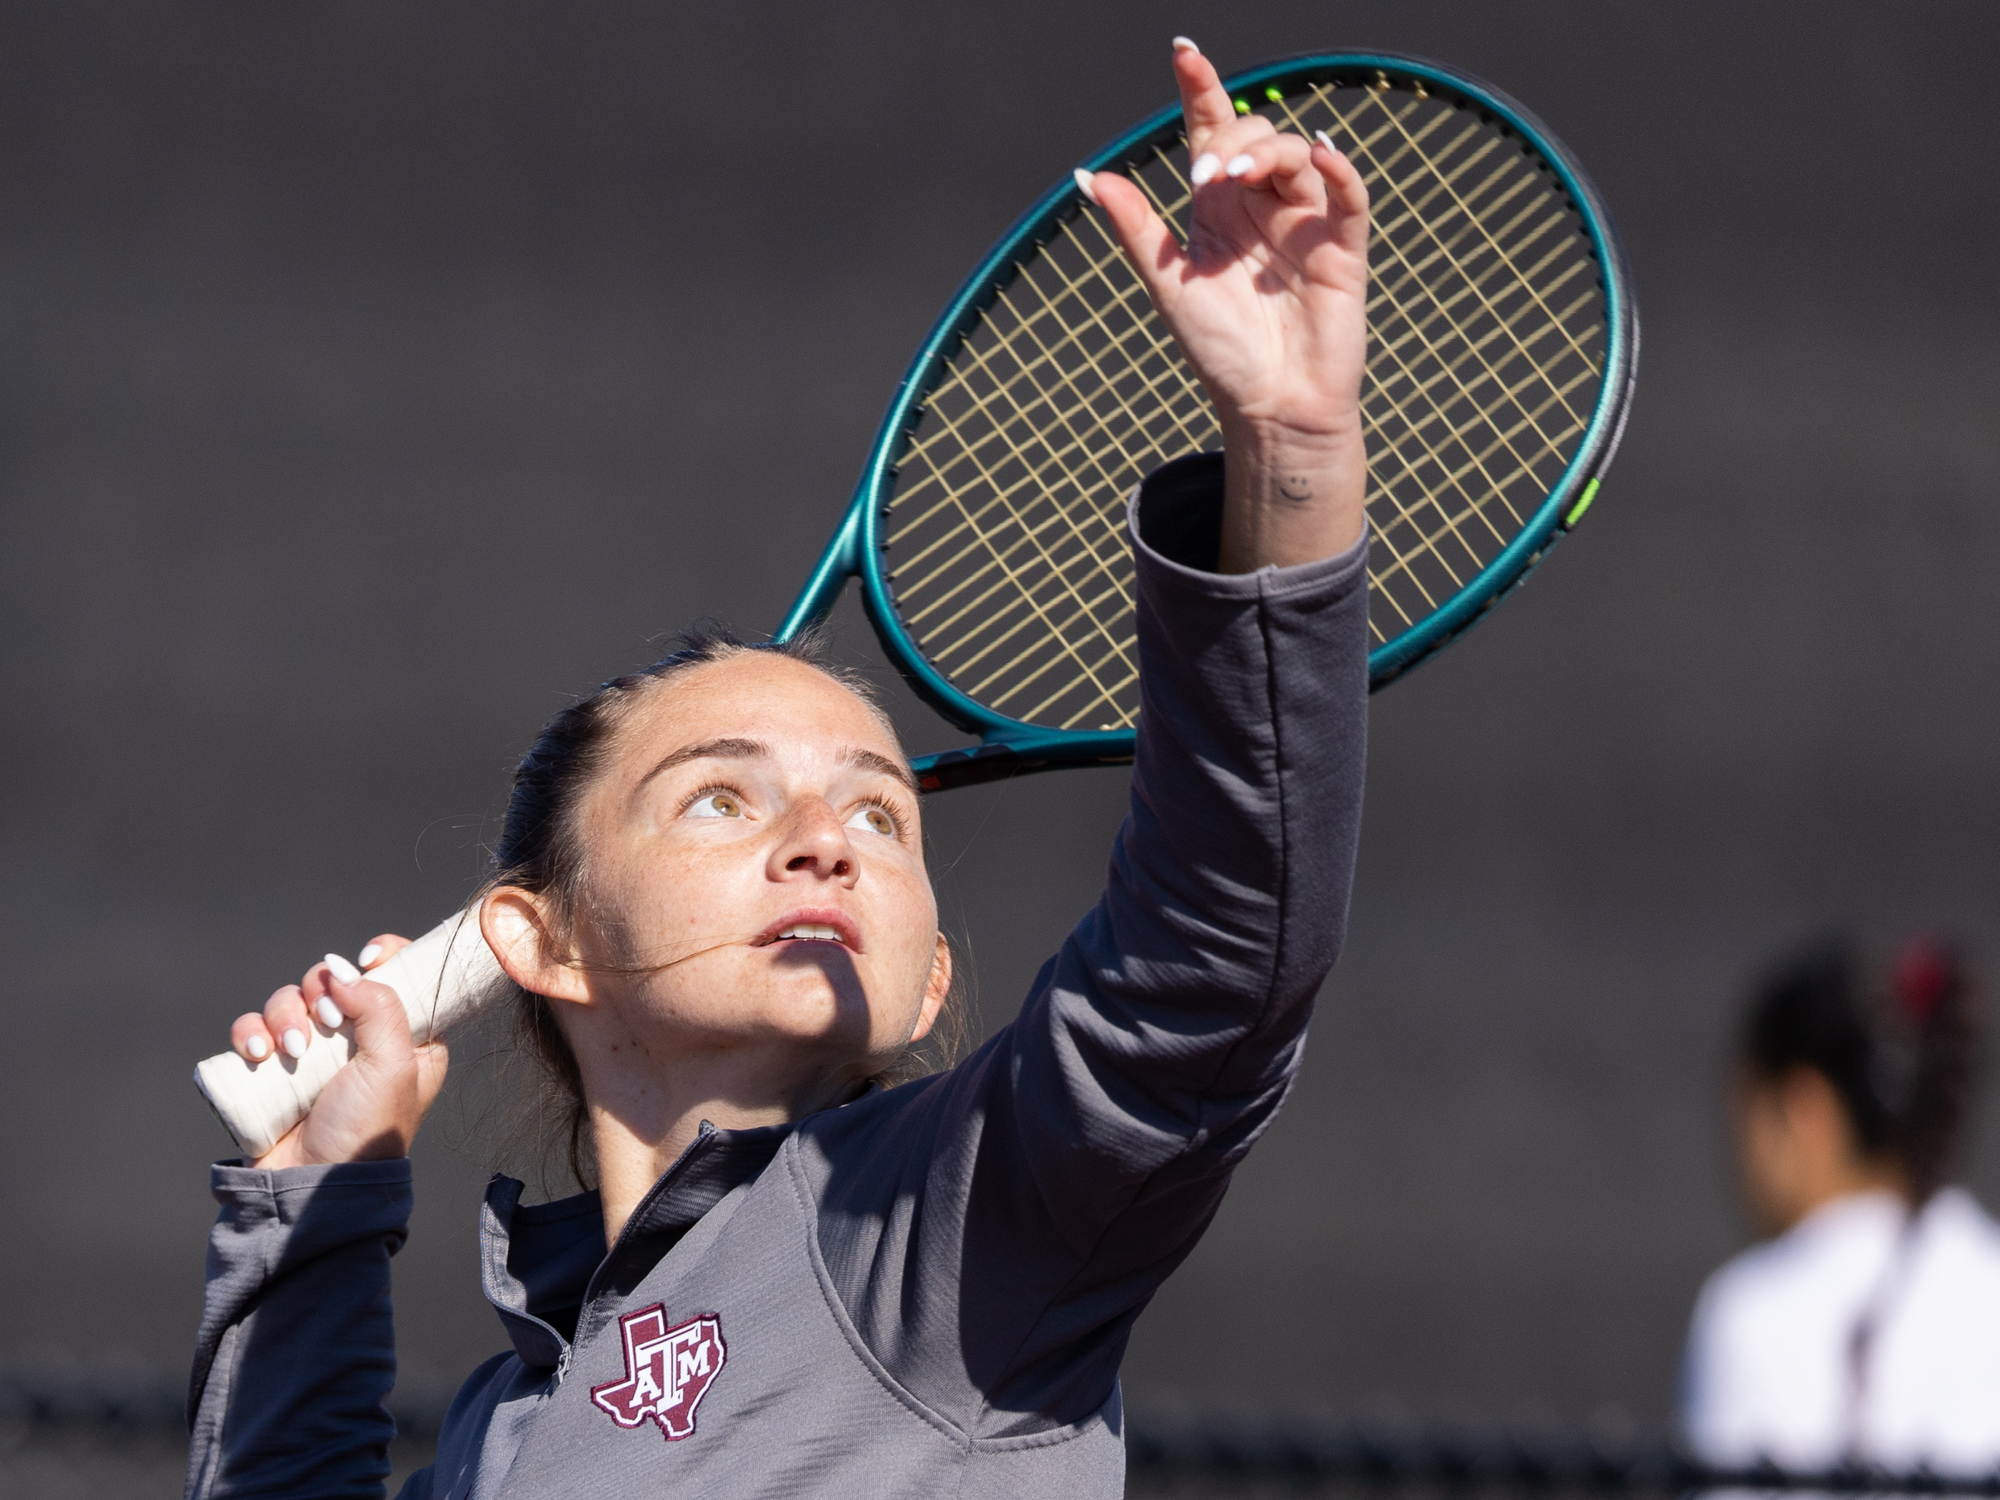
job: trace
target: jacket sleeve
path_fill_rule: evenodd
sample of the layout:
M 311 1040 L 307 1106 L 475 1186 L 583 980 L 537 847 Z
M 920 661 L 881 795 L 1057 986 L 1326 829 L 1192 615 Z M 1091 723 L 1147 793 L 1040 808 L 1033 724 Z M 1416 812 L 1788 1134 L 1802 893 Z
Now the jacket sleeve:
M 412 1201 L 410 1162 L 399 1160 L 266 1171 L 227 1163 L 213 1167 L 211 1188 L 222 1207 L 209 1241 L 204 1305 L 189 1393 L 190 1455 L 185 1495 L 191 1500 L 228 1496 L 380 1497 L 390 1468 L 387 1451 L 395 1426 L 384 1407 L 396 1370 L 390 1291 L 390 1259 L 404 1244 Z
M 1275 1114 L 1298 1068 L 1312 1003 L 1343 941 L 1364 782 L 1367 689 L 1366 542 L 1323 562 L 1240 575 L 1214 574 L 1222 491 L 1222 459 L 1210 454 L 1167 465 L 1143 485 L 1133 504 L 1141 710 L 1128 816 L 1113 850 L 1104 894 L 1042 970 L 1017 1019 L 900 1112 L 872 1163 L 903 1162 L 892 1203 L 854 1179 L 822 1197 L 821 1238 L 829 1274 L 875 1352 L 919 1393 L 988 1436 L 1018 1436 L 1080 1419 L 1108 1399 L 1132 1320 L 1213 1218 L 1233 1168 Z

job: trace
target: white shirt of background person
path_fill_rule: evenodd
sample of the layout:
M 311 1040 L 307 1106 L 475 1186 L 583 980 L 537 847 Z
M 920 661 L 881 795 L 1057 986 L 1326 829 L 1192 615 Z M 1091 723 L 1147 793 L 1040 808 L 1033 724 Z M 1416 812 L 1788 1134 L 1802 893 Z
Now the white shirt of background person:
M 1902 1244 L 1907 1211 L 1901 1196 L 1886 1190 L 1854 1192 L 1823 1203 L 1777 1238 L 1739 1255 L 1710 1276 L 1697 1304 L 1688 1349 L 1683 1421 L 1694 1454 L 1718 1466 L 1748 1466 L 1766 1457 L 1787 1470 L 1832 1469 L 1851 1455 L 1893 1471 L 1981 1474 L 2000 1468 L 2000 1227 L 1963 1190 L 1947 1189 L 1932 1197 Z M 1850 1386 L 1850 1338 L 1875 1298 L 1878 1318 L 1862 1400 L 1854 1402 Z

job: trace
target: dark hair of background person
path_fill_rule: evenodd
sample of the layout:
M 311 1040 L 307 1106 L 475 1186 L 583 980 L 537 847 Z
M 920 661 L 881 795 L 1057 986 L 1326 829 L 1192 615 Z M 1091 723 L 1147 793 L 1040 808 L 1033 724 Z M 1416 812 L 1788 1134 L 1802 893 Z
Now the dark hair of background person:
M 566 943 L 585 896 L 585 850 L 577 822 L 584 793 L 604 767 L 615 733 L 653 686 L 687 671 L 751 652 L 770 652 L 813 667 L 855 694 L 895 735 L 867 680 L 833 662 L 821 637 L 812 631 L 782 643 L 747 643 L 712 622 L 701 622 L 681 634 L 682 648 L 650 666 L 604 683 L 597 692 L 563 709 L 547 723 L 518 765 L 493 864 L 482 893 L 510 885 L 549 898 L 558 927 L 553 936 Z M 538 1068 L 540 1085 L 519 1101 L 530 1112 L 544 1157 L 557 1150 L 578 1185 L 589 1186 L 588 1115 L 579 1067 L 548 1000 L 507 980 L 501 998 L 510 998 L 515 1048 Z M 944 1006 L 928 1038 L 908 1048 L 875 1079 L 887 1087 L 953 1064 L 964 1051 L 970 1027 L 963 966 L 956 964 Z
M 1863 1156 L 1891 1161 L 1904 1174 L 1914 1206 L 1925 1204 L 1951 1172 L 1963 1137 L 1977 1072 L 1979 1029 L 1973 984 L 1957 946 L 1927 935 L 1909 940 L 1885 974 L 1871 968 L 1857 943 L 1844 934 L 1821 937 L 1775 968 L 1755 993 L 1741 1045 L 1742 1061 L 1754 1080 L 1773 1083 L 1800 1066 L 1815 1069 L 1829 1082 L 1841 1102 Z

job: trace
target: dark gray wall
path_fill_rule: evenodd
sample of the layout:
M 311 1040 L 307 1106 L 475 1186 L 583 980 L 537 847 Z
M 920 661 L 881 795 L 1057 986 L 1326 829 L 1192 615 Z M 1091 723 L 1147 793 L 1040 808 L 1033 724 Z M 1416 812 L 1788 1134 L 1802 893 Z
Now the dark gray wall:
M 0 643 L 8 803 L 0 824 L 0 902 L 12 939 L 0 1055 L 0 1124 L 15 1147 L 0 1264 L 11 1298 L 0 1354 L 182 1361 L 198 1303 L 207 1161 L 226 1144 L 186 1080 L 234 1015 L 323 951 L 444 914 L 472 880 L 514 756 L 564 696 L 654 654 L 657 636 L 703 614 L 768 629 L 816 555 L 910 348 L 983 246 L 1076 157 L 1167 97 L 1167 37 L 1188 30 L 1227 67 L 1317 45 L 1372 44 L 1444 57 L 1526 99 L 1587 162 L 1627 237 L 1647 326 L 1640 395 L 1624 455 L 1579 536 L 1488 626 L 1379 700 L 1352 947 L 1328 993 L 1302 1086 L 1201 1249 L 1142 1325 L 1128 1371 L 1135 1386 L 1397 1395 L 1415 1404 L 1667 1410 L 1681 1325 L 1700 1276 L 1738 1243 L 1718 1120 L 1718 1050 L 1745 966 L 1823 917 L 1954 923 L 1995 954 L 1997 582 L 1995 268 L 2000 12 L 1988 4 L 1284 4 L 771 7 L 10 5 L 0 23 Z M 934 808 L 939 877 L 977 956 L 990 1023 L 1094 892 L 1123 784 L 1095 772 L 955 795 Z M 418 1151 L 422 1206 L 397 1276 L 408 1363 L 450 1378 L 499 1341 L 475 1288 L 471 1210 L 495 1155 L 489 1073 L 471 1064 Z M 1973 1177 L 2000 1193 L 2000 1135 L 1985 1131 Z

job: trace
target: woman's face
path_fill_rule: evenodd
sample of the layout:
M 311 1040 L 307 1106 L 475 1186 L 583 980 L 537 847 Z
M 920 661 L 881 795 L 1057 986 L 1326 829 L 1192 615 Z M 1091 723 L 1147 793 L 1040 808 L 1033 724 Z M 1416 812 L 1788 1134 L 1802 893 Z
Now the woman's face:
M 1805 1155 L 1797 1088 L 1788 1090 L 1785 1081 L 1758 1078 L 1740 1073 L 1735 1083 L 1733 1118 L 1739 1181 L 1752 1224 L 1760 1235 L 1775 1235 L 1791 1227 L 1803 1214 Z
M 651 689 L 616 731 L 609 758 L 579 807 L 584 848 L 584 897 L 572 931 L 593 1003 L 617 1014 L 612 1035 L 683 1058 L 691 1048 L 774 1055 L 818 1078 L 867 1077 L 930 1027 L 949 983 L 949 959 L 940 949 L 935 898 L 924 863 L 916 793 L 900 746 L 869 706 L 820 670 L 774 654 L 754 652 L 684 671 Z
M 1839 1093 L 1819 1070 L 1802 1064 L 1773 1079 L 1740 1074 L 1736 1080 L 1734 1118 L 1740 1180 L 1753 1224 L 1762 1235 L 1782 1234 L 1821 1205 L 1853 1193 L 1881 1188 L 1902 1191 L 1899 1175 L 1889 1163 L 1864 1156 Z

